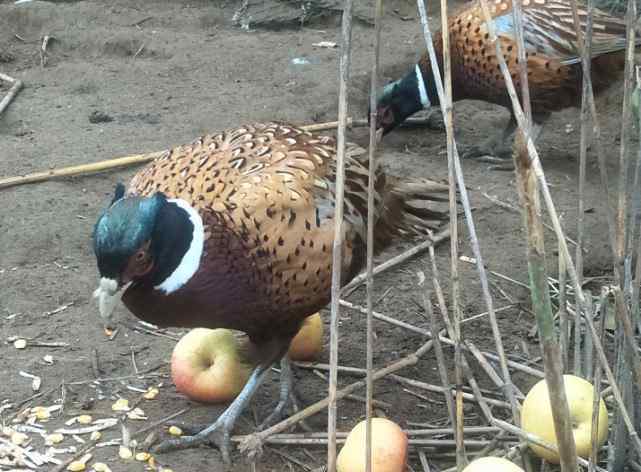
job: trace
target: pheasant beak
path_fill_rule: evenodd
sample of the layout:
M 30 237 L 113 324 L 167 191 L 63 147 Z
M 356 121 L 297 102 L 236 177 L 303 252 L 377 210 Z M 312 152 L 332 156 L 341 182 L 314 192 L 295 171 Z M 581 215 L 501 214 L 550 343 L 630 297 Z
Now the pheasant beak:
M 113 313 L 117 302 L 120 298 L 122 294 L 130 284 L 130 282 L 124 285 L 120 285 L 116 280 L 104 277 L 100 281 L 98 288 L 94 291 L 93 296 L 98 299 L 99 313 L 104 325 L 105 332 L 109 337 L 115 328 L 115 324 L 113 320 Z

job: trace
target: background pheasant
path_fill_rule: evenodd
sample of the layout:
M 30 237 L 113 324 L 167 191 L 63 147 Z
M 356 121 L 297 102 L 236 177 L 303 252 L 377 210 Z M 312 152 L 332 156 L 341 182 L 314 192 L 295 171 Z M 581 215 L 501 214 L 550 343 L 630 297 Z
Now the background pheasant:
M 570 3 L 566 0 L 523 0 L 523 20 L 529 83 L 534 121 L 541 124 L 551 112 L 579 105 L 581 96 L 582 70 Z M 482 100 L 507 107 L 511 113 L 510 121 L 503 132 L 490 137 L 487 141 L 470 149 L 465 154 L 468 158 L 489 154 L 502 157 L 511 157 L 511 140 L 507 141 L 516 126 L 505 84 L 480 6 L 475 2 L 460 9 L 449 17 L 449 26 L 451 50 L 453 100 L 472 99 Z M 378 105 L 378 126 L 388 133 L 417 111 L 439 103 L 429 58 L 426 52 L 406 76 L 386 86 Z M 624 68 L 625 24 L 623 20 L 596 9 L 593 16 L 592 77 L 595 94 L 601 92 L 620 75 Z M 488 2 L 501 48 L 517 90 L 521 92 L 511 0 L 495 0 Z M 435 49 L 442 72 L 442 39 L 440 31 L 434 35 Z M 581 28 L 585 30 L 587 12 L 581 7 L 579 13 Z
M 200 138 L 192 144 L 170 150 L 134 176 L 127 190 L 120 186 L 111 205 L 99 218 L 94 229 L 94 247 L 102 283 L 97 291 L 105 323 L 111 323 L 111 299 L 124 287 L 123 302 L 137 317 L 161 326 L 228 328 L 246 332 L 256 347 L 259 363 L 243 391 L 216 422 L 196 435 L 160 444 L 160 450 L 187 447 L 210 439 L 217 444 L 229 464 L 229 436 L 235 421 L 274 362 L 282 359 L 304 319 L 326 305 L 330 299 L 335 197 L 336 151 L 334 138 L 315 135 L 284 123 L 251 124 Z M 376 169 L 376 250 L 380 250 L 396 236 L 413 236 L 436 228 L 447 215 L 448 186 L 425 179 L 399 180 Z M 345 284 L 362 269 L 365 259 L 367 169 L 355 157 L 362 149 L 349 145 L 346 166 L 343 278 Z M 280 381 L 291 382 L 286 356 Z

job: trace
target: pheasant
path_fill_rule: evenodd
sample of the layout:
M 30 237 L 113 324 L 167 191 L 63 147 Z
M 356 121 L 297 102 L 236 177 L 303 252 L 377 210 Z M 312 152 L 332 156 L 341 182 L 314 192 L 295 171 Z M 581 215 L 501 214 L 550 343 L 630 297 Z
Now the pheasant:
M 92 239 L 101 283 L 95 293 L 106 328 L 111 326 L 114 302 L 122 292 L 122 301 L 135 316 L 160 326 L 227 328 L 245 332 L 255 347 L 257 364 L 244 389 L 216 421 L 196 434 L 163 443 L 156 448 L 161 451 L 188 447 L 211 441 L 221 450 L 224 461 L 229 464 L 230 435 L 235 422 L 274 363 L 281 360 L 281 398 L 275 413 L 284 407 L 292 380 L 286 353 L 291 341 L 305 319 L 330 302 L 335 203 L 336 147 L 334 138 L 313 134 L 284 123 L 249 124 L 200 138 L 194 142 L 165 152 L 133 177 L 127 189 L 119 183 L 112 202 L 97 220 Z M 386 174 L 379 167 L 375 172 L 375 251 L 385 247 L 397 236 L 409 237 L 435 230 L 447 216 L 448 186 L 428 179 L 402 180 Z M 359 148 L 348 144 L 346 156 L 342 273 L 345 284 L 362 269 L 365 259 L 368 171 L 358 160 Z
M 529 85 L 534 122 L 542 124 L 551 112 L 580 105 L 582 82 L 582 67 L 571 7 L 569 0 L 522 0 L 523 21 Z M 491 155 L 504 158 L 511 156 L 511 136 L 516 128 L 516 122 L 505 84 L 480 6 L 476 3 L 468 5 L 449 17 L 453 101 L 468 99 L 482 100 L 507 107 L 512 115 L 504 131 L 467 150 L 463 157 L 476 157 Z M 402 78 L 385 86 L 377 107 L 377 127 L 387 134 L 411 115 L 422 109 L 440 105 L 428 55 L 425 53 L 414 67 Z M 596 9 L 593 15 L 593 36 L 591 65 L 594 93 L 600 93 L 623 72 L 626 28 L 623 20 Z M 516 88 L 520 92 L 520 79 L 511 0 L 494 0 L 488 2 L 501 48 Z M 443 49 L 441 32 L 434 35 L 434 45 L 441 72 L 443 68 Z M 584 33 L 587 12 L 579 8 L 579 17 Z

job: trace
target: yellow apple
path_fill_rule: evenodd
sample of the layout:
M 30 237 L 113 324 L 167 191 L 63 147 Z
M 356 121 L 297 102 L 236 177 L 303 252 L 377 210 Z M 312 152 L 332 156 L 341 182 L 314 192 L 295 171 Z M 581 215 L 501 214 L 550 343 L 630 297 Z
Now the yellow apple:
M 297 361 L 310 361 L 315 359 L 322 350 L 323 344 L 323 322 L 320 313 L 317 313 L 308 317 L 299 331 L 292 341 L 288 353 L 291 359 Z
M 524 472 L 523 469 L 510 461 L 506 459 L 498 457 L 483 457 L 473 461 L 463 469 L 463 472 Z
M 171 370 L 172 378 L 177 389 L 193 400 L 208 403 L 214 403 L 227 402 L 233 400 L 243 388 L 250 374 L 250 367 L 241 354 L 238 341 L 233 331 L 225 329 L 215 329 L 195 328 L 182 337 L 174 348 L 171 361 Z
M 577 454 L 585 459 L 589 456 L 591 449 L 591 442 L 593 399 L 594 390 L 592 384 L 582 378 L 571 375 L 564 375 L 565 392 L 567 397 Z M 552 444 L 557 444 L 551 407 L 546 380 L 540 380 L 528 393 L 523 404 L 521 414 L 521 423 L 524 430 L 535 435 Z M 597 442 L 599 448 L 605 443 L 608 433 L 608 413 L 604 401 L 600 399 L 599 409 Z M 558 454 L 535 444 L 530 444 L 530 448 L 539 456 L 551 463 L 560 463 Z
M 407 461 L 408 439 L 406 435 L 396 423 L 384 418 L 372 418 L 372 472 L 403 472 Z M 337 458 L 337 472 L 365 472 L 366 422 L 365 420 L 355 426 L 349 434 Z

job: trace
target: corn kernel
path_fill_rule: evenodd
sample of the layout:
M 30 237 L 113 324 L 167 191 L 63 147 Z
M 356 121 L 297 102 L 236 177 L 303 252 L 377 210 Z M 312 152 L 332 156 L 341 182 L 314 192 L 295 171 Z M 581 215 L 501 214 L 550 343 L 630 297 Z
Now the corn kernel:
M 78 461 L 77 460 L 72 462 L 67 466 L 67 470 L 73 472 L 78 472 L 82 471 L 86 469 L 86 465 L 84 462 Z
M 129 403 L 128 399 L 120 398 L 112 405 L 112 410 L 115 411 L 129 411 Z
M 145 400 L 150 400 L 155 399 L 159 392 L 158 388 L 154 387 L 151 387 L 143 394 L 143 398 L 147 399 Z
M 26 434 L 19 432 L 13 432 L 11 435 L 11 442 L 16 445 L 18 445 L 18 446 L 23 444 L 27 441 L 28 437 Z
M 49 446 L 60 443 L 64 440 L 64 438 L 63 434 L 59 433 L 54 433 L 45 437 L 45 445 Z
M 148 452 L 139 452 L 135 455 L 135 459 L 138 461 L 144 462 L 148 460 L 151 456 Z
M 95 441 L 99 440 L 101 437 L 101 432 L 99 431 L 93 431 L 90 436 L 90 440 Z
M 81 415 L 77 417 L 77 419 L 78 423 L 83 424 L 90 424 L 93 420 L 92 416 L 90 415 Z
M 111 470 L 107 464 L 101 462 L 97 462 L 93 464 L 93 470 L 96 472 L 111 472 Z
M 130 448 L 124 446 L 120 446 L 119 449 L 119 457 L 123 459 L 129 459 L 133 457 L 133 454 Z
M 24 339 L 17 339 L 13 344 L 16 349 L 25 349 L 27 345 L 27 341 Z
M 168 431 L 169 433 L 170 434 L 174 436 L 180 436 L 183 434 L 182 429 L 176 426 L 170 426 Z

